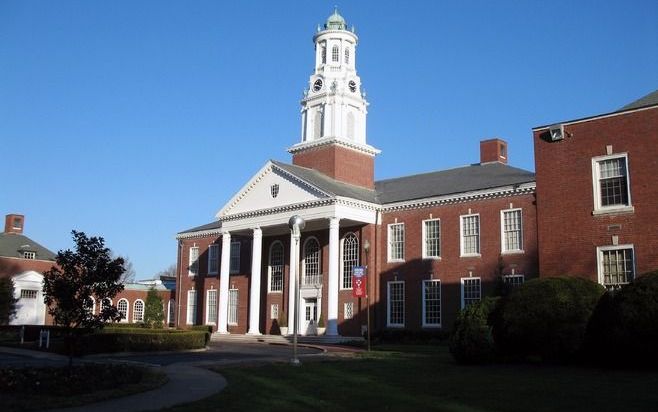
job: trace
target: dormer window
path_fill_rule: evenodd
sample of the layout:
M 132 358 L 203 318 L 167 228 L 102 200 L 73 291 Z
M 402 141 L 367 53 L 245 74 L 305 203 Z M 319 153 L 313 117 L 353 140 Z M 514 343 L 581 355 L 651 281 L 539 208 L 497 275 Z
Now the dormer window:
M 336 45 L 335 44 L 332 48 L 332 61 L 334 62 L 338 62 L 339 60 L 339 47 Z
M 35 260 L 36 258 L 36 252 L 32 251 L 24 251 L 23 254 L 23 258 L 26 259 Z

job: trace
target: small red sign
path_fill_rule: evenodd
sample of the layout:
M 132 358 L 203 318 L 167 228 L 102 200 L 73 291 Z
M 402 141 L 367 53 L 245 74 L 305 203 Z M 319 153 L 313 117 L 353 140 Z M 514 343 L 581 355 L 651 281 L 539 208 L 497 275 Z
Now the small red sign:
M 367 293 L 367 276 L 365 272 L 365 267 L 354 267 L 353 274 L 353 297 L 361 298 L 362 297 L 366 297 Z

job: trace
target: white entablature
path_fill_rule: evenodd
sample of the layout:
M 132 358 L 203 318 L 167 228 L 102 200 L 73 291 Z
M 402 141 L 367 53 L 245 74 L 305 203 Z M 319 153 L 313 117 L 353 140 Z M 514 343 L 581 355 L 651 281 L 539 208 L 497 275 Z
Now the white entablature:
M 348 30 L 345 21 L 336 10 L 328 19 L 323 28 L 319 28 L 313 39 L 315 46 L 315 69 L 309 80 L 309 85 L 301 102 L 301 141 L 290 149 L 298 150 L 306 145 L 322 139 L 338 139 L 357 145 L 367 146 L 366 129 L 367 103 L 360 79 L 356 72 L 356 48 L 358 40 L 353 28 Z

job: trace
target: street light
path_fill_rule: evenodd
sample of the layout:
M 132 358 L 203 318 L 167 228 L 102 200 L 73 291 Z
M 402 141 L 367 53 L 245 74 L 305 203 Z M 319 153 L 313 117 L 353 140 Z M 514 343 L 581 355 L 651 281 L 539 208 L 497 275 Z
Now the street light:
M 303 230 L 305 226 L 305 221 L 300 215 L 294 215 L 289 220 L 288 225 L 291 231 L 292 236 L 295 242 L 294 255 L 296 256 L 291 256 L 291 266 L 293 261 L 295 265 L 294 294 L 294 303 L 293 342 L 293 357 L 291 360 L 291 364 L 297 366 L 301 364 L 298 358 L 297 349 L 298 330 L 299 320 L 299 258 L 298 260 L 299 252 L 299 242 L 301 235 L 301 230 Z

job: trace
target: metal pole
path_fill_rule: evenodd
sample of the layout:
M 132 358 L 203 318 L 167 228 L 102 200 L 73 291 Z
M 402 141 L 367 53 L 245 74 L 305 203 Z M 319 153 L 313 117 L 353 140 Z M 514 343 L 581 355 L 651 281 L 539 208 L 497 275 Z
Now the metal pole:
M 367 351 L 371 351 L 371 336 L 370 313 L 370 302 L 369 298 L 370 296 L 370 285 L 371 281 L 369 271 L 368 269 L 370 244 L 366 239 L 365 249 L 366 257 L 366 263 L 365 267 L 367 284 L 366 285 L 367 289 L 366 293 L 367 315 Z
M 298 356 L 298 344 L 299 304 L 299 263 L 297 258 L 298 252 L 299 242 L 299 238 L 298 233 L 294 233 L 295 243 L 295 263 L 296 269 L 295 273 L 294 306 L 294 313 L 293 336 L 293 358 L 290 362 L 294 365 L 301 365 Z

